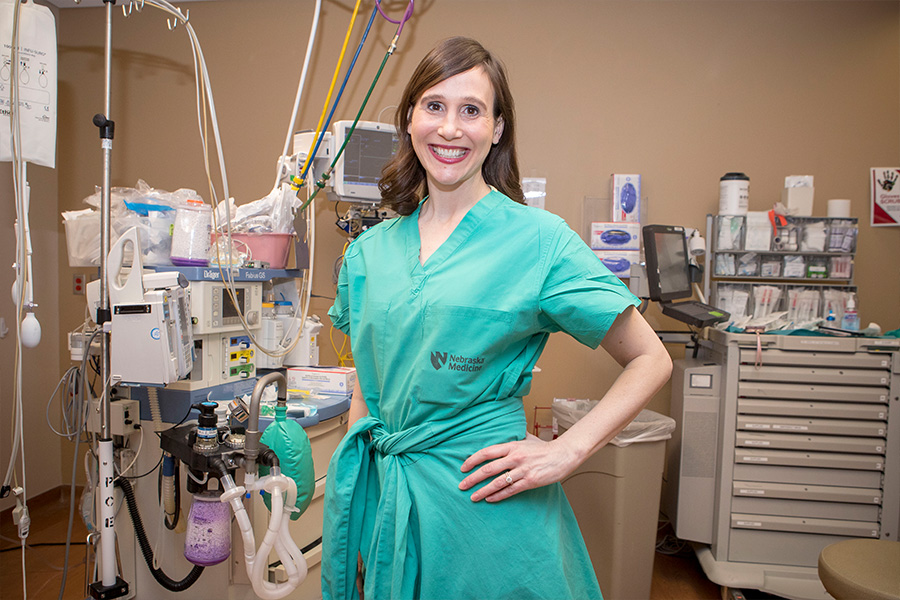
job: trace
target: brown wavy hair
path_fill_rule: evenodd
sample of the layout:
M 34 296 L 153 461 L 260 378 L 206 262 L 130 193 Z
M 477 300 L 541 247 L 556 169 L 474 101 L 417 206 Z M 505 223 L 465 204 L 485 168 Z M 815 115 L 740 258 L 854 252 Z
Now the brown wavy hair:
M 486 182 L 517 202 L 524 203 L 516 152 L 514 104 L 504 65 L 477 41 L 463 37 L 454 37 L 442 41 L 423 58 L 407 84 L 396 112 L 395 121 L 399 142 L 396 154 L 383 168 L 379 186 L 382 196 L 382 203 L 403 215 L 410 215 L 428 193 L 426 173 L 414 151 L 408 128 L 414 106 L 428 89 L 449 78 L 479 66 L 483 67 L 491 82 L 494 93 L 493 117 L 503 120 L 504 126 L 500 140 L 490 150 L 482 167 L 482 173 Z

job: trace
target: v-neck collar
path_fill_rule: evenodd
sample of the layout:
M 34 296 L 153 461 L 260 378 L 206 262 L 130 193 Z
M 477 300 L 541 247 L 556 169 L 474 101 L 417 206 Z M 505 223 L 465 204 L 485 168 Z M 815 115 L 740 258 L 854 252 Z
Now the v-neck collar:
M 420 203 L 412 214 L 406 217 L 407 259 L 412 273 L 426 273 L 432 270 L 445 261 L 478 227 L 491 210 L 503 200 L 504 196 L 493 188 L 473 206 L 469 209 L 450 235 L 428 258 L 423 266 L 419 260 L 421 241 L 419 232 L 418 219 L 420 210 L 427 198 Z

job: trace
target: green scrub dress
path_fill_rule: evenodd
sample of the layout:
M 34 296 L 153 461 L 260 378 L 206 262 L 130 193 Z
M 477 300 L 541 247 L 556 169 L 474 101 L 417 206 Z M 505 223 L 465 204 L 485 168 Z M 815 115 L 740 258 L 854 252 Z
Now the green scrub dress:
M 472 490 L 460 491 L 461 465 L 468 456 L 489 445 L 524 439 L 527 427 L 521 398 L 530 390 L 532 371 L 551 332 L 563 331 L 596 349 L 618 314 L 639 302 L 562 220 L 549 212 L 521 205 L 493 190 L 471 209 L 449 237 L 422 266 L 419 261 L 418 212 L 382 223 L 359 237 L 346 250 L 334 305 L 328 313 L 335 326 L 351 336 L 353 357 L 369 413 L 350 429 L 330 462 L 326 487 L 322 569 L 324 599 L 355 599 L 358 553 L 365 562 L 365 596 L 369 599 L 589 599 L 602 597 L 577 523 L 559 483 L 527 491 L 497 503 L 471 502 Z

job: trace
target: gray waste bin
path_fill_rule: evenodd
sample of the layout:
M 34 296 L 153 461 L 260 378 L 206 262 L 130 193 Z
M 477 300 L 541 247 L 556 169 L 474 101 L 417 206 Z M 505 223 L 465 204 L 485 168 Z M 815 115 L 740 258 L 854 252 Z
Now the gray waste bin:
M 669 417 L 645 409 L 615 440 L 594 454 L 561 483 L 578 522 L 605 600 L 636 600 L 649 598 L 651 585 L 666 442 L 675 426 L 675 421 Z M 554 416 L 557 420 L 559 434 L 563 433 L 594 404 L 568 407 L 554 401 Z

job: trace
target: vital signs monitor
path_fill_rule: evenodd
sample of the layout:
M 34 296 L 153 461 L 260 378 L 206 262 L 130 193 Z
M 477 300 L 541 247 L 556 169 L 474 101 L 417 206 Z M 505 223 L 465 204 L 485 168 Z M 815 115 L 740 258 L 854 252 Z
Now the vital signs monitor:
M 381 202 L 381 196 L 378 186 L 383 166 L 395 154 L 398 140 L 394 126 L 385 123 L 358 121 L 332 176 L 334 193 L 343 200 L 353 202 Z M 336 121 L 333 127 L 334 143 L 337 150 L 347 138 L 347 132 L 351 130 L 354 121 Z

